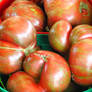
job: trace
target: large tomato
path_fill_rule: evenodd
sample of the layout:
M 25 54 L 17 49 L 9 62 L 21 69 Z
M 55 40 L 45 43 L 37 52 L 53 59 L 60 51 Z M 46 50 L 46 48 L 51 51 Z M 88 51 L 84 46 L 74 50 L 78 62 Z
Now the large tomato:
M 79 25 L 77 26 L 71 31 L 69 39 L 70 41 L 70 45 L 77 43 L 78 41 L 84 39 L 88 38 L 92 38 L 92 26 L 85 24 L 81 24 L 83 25 Z
M 72 77 L 75 82 L 80 85 L 92 85 L 92 39 L 83 39 L 85 40 L 81 40 L 76 43 L 77 44 L 72 45 L 71 49 L 70 50 L 69 58 L 69 62 L 72 73 Z
M 35 82 L 33 78 L 24 72 L 23 71 L 19 71 L 11 75 L 9 79 L 8 80 L 7 84 L 7 88 L 9 92 L 46 92 L 42 89 L 44 88 L 42 88 L 37 84 Z
M 1 41 L 0 39 L 0 73 L 3 74 L 9 74 L 18 70 L 21 69 L 22 61 L 23 60 L 24 54 L 21 47 L 10 43 L 9 42 Z
M 57 51 L 61 53 L 63 52 L 64 53 L 68 50 L 69 46 L 69 36 L 72 29 L 72 27 L 70 23 L 64 20 L 59 20 L 61 21 L 56 22 L 51 28 L 49 32 L 49 36 L 48 34 L 50 44 L 52 47 L 53 48 Z
M 44 88 L 46 92 L 57 92 L 65 90 L 68 86 L 70 82 L 71 78 L 71 75 L 70 70 L 68 65 L 63 57 L 53 52 L 49 51 L 46 51 L 40 50 L 38 51 L 37 51 L 33 53 L 26 57 L 26 58 L 23 64 L 24 70 L 26 72 L 32 76 L 38 78 L 36 77 L 40 77 L 40 80 L 39 85 L 40 85 Z
M 34 27 L 30 21 L 24 17 L 18 16 L 15 16 L 11 17 L 7 19 L 0 24 L 0 39 L 3 40 L 14 43 L 15 44 L 17 44 L 23 47 L 24 48 L 28 47 L 30 44 L 30 46 L 34 46 L 35 43 L 36 45 L 36 31 Z
M 3 20 L 4 19 L 8 18 L 12 16 L 18 16 L 16 15 L 21 16 L 28 18 L 32 23 L 36 29 L 38 31 L 42 31 L 42 30 L 44 26 L 44 22 L 45 18 L 44 19 L 44 14 L 41 8 L 31 1 L 24 0 L 22 1 L 17 1 L 13 2 L 11 6 L 6 9 L 2 16 L 3 16 Z
M 73 25 L 75 26 L 76 25 L 85 23 L 88 24 L 92 23 L 92 7 L 89 3 L 88 0 L 44 0 L 44 7 L 48 17 L 48 25 L 50 25 L 50 26 L 55 23 L 55 22 L 59 20 L 64 19 L 68 21 Z

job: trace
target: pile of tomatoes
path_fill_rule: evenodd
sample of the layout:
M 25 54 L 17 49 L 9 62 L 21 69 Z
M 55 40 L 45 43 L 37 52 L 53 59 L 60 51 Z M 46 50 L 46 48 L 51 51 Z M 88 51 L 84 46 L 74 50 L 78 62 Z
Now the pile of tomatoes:
M 92 86 L 92 25 L 92 0 L 1 0 L 0 3 L 0 16 L 1 14 L 0 21 L 0 76 L 5 75 L 3 76 L 9 75 L 9 78 L 7 79 L 6 88 L 9 92 L 77 92 L 75 91 L 80 92 L 77 90 L 78 86 L 87 88 Z M 53 50 L 54 51 L 45 50 L 41 50 L 41 49 L 37 44 L 37 33 L 40 32 L 46 33 L 44 32 L 48 31 L 48 40 L 50 45 Z M 1 79 L 0 82 L 1 86 L 5 88 Z

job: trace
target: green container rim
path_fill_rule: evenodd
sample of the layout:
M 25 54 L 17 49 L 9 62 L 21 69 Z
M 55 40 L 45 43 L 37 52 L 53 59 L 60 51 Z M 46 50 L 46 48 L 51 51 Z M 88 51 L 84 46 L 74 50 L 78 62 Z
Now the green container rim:
M 9 92 L 1 87 L 0 88 L 0 92 Z

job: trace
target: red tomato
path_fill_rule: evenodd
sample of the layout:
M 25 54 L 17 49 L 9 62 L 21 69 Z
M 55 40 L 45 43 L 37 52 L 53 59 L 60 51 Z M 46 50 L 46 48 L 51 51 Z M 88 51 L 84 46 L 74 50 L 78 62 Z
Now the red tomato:
M 11 75 L 9 79 L 8 80 L 7 84 L 7 88 L 9 92 L 46 92 L 37 84 L 36 84 L 33 78 L 24 72 L 20 71 L 18 72 L 17 72 Z
M 69 61 L 70 67 L 73 74 L 73 76 L 72 77 L 75 82 L 80 85 L 92 85 L 92 39 L 83 39 L 85 40 L 81 40 L 76 43 L 77 44 L 72 45 L 71 50 L 70 48 Z
M 63 57 L 53 52 L 49 51 L 46 51 L 40 50 L 38 51 L 37 51 L 26 57 L 26 58 L 23 64 L 24 70 L 25 71 L 32 76 L 38 78 L 36 77 L 40 77 L 40 80 L 39 85 L 41 85 L 46 91 L 47 92 L 57 92 L 61 91 L 60 92 L 66 89 L 68 86 L 70 82 L 71 78 L 70 70 L 68 65 Z
M 74 25 L 83 24 L 85 23 L 88 24 L 92 23 L 92 7 L 89 3 L 88 0 L 44 0 L 44 7 L 48 17 L 48 24 L 49 26 L 53 25 L 56 21 L 63 19 L 67 20 L 68 21 L 73 25 L 76 26 Z
M 15 44 L 17 44 L 23 47 L 24 48 L 28 47 L 30 45 L 32 48 L 36 43 L 36 31 L 33 25 L 32 24 L 27 18 L 19 16 L 13 16 L 15 17 L 11 17 L 7 19 L 0 24 L 0 39 L 3 40 L 14 43 Z
M 48 34 L 50 44 L 52 47 L 52 48 L 61 53 L 64 53 L 68 50 L 69 46 L 69 36 L 72 29 L 72 27 L 70 23 L 64 20 L 59 20 L 61 21 L 56 22 L 51 28 L 49 32 L 49 36 Z
M 3 19 L 6 19 L 12 16 L 18 16 L 16 15 L 25 17 L 30 20 L 36 29 L 38 31 L 42 31 L 42 30 L 44 26 L 44 22 L 45 18 L 44 19 L 44 14 L 41 8 L 34 3 L 30 1 L 24 1 L 26 0 L 22 1 L 15 1 L 14 4 L 13 2 L 11 6 L 7 8 L 3 14 Z
M 4 9 L 5 9 L 15 0 L 0 0 L 0 16 Z
M 21 47 L 18 46 L 10 43 L 9 42 L 1 41 L 0 39 L 0 73 L 3 74 L 9 74 L 14 72 L 20 69 L 21 69 L 22 59 L 23 61 L 24 54 Z
M 85 24 L 86 25 L 83 24 L 81 25 L 79 25 L 74 28 L 70 34 L 70 38 L 68 39 L 70 39 L 70 43 L 71 45 L 76 43 L 80 40 L 88 38 L 92 38 L 92 26 Z

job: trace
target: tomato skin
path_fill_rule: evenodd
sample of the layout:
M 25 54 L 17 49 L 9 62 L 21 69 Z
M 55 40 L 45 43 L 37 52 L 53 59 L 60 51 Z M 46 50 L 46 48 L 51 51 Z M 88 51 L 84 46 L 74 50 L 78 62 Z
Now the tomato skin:
M 73 74 L 73 79 L 77 84 L 82 85 L 91 85 L 92 83 L 92 57 L 91 59 L 92 55 L 92 39 L 83 39 L 85 40 L 80 40 L 80 41 L 73 45 L 72 46 L 70 50 L 69 58 L 69 62 L 71 70 Z
M 6 9 L 3 14 L 4 15 L 2 15 L 4 20 L 12 16 L 21 16 L 25 17 L 30 20 L 36 29 L 38 31 L 42 31 L 44 26 L 45 19 L 44 14 L 41 8 L 31 1 L 17 1 L 13 2 L 11 6 Z
M 42 69 L 45 62 L 42 58 L 42 57 L 39 56 L 38 53 L 34 52 L 35 53 L 32 53 L 27 56 L 26 57 L 23 63 L 23 67 L 24 71 L 28 73 L 30 75 L 35 78 L 39 78 L 41 74 Z
M 72 29 L 72 27 L 70 23 L 64 20 L 61 20 L 59 21 L 54 24 L 53 25 L 50 30 L 49 32 L 49 36 L 48 34 L 50 44 L 52 47 L 53 48 L 57 51 L 61 53 L 64 53 L 68 50 L 69 46 L 69 36 Z
M 76 77 L 74 74 L 72 77 L 74 81 L 78 84 L 86 86 L 87 84 L 87 86 L 92 84 L 92 76 L 90 77 L 91 76 L 85 77 Z
M 8 80 L 7 84 L 7 88 L 9 92 L 46 92 L 42 89 L 44 88 L 42 88 L 37 84 L 35 82 L 33 78 L 26 73 L 22 71 L 19 71 L 11 75 L 9 79 Z
M 92 0 L 88 0 L 90 3 L 92 6 Z
M 69 39 L 70 41 L 70 45 L 72 45 L 76 43 L 80 40 L 90 38 L 92 38 L 92 26 L 85 24 L 81 24 L 83 25 L 79 25 L 77 26 L 71 31 Z
M 0 20 L 0 25 L 1 23 L 1 18 Z
M 49 51 L 46 51 L 41 50 L 34 52 L 40 57 L 42 57 L 45 62 L 43 67 L 42 69 L 41 76 L 39 84 L 40 85 L 44 88 L 46 92 L 49 92 L 56 91 L 54 92 L 58 91 L 56 92 L 60 91 L 65 90 L 68 86 L 70 82 L 71 77 L 70 70 L 68 66 L 68 65 L 64 59 L 65 58 L 61 58 L 63 57 L 53 52 Z M 57 78 L 58 76 L 58 80 Z
M 28 47 L 30 45 L 31 46 L 35 44 L 36 44 L 36 31 L 34 27 L 30 21 L 24 17 L 18 16 L 13 16 L 15 17 L 11 17 L 7 19 L 0 24 L 0 39 L 3 40 L 16 44 L 17 44 L 23 47 L 24 48 Z
M 24 53 L 21 51 L 19 50 L 22 49 L 21 47 L 14 44 L 11 44 L 11 43 L 0 40 L 0 73 L 3 74 L 9 74 L 21 69 L 22 59 L 23 61 Z M 11 50 L 11 48 L 14 48 L 16 50 Z
M 14 0 L 0 0 L 0 16 L 2 14 L 3 10 L 7 8 Z
M 74 26 L 81 24 L 91 24 L 92 22 L 92 8 L 88 1 L 86 0 L 44 0 L 44 6 L 46 13 L 48 17 L 48 24 L 51 28 L 51 24 L 52 25 L 56 22 L 63 19 L 68 21 Z

